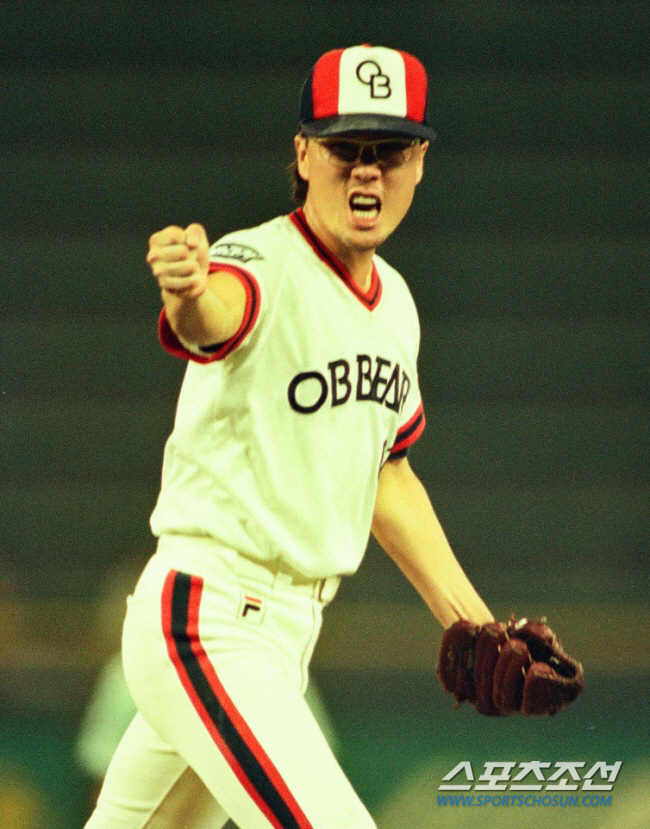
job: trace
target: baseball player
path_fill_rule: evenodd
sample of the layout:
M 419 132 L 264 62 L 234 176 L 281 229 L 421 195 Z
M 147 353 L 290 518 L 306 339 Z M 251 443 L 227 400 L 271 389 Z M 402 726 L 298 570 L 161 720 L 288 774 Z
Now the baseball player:
M 371 829 L 376 826 L 337 763 L 303 697 L 324 608 L 334 597 L 341 578 L 357 571 L 371 531 L 447 630 L 461 623 L 479 631 L 495 620 L 454 556 L 423 487 L 409 465 L 407 450 L 421 436 L 425 422 L 417 372 L 419 328 L 416 310 L 403 278 L 375 252 L 405 217 L 423 174 L 425 155 L 434 134 L 427 121 L 427 78 L 421 62 L 404 52 L 367 45 L 329 51 L 318 60 L 304 85 L 300 105 L 300 130 L 295 139 L 295 186 L 303 207 L 254 228 L 231 233 L 210 246 L 202 225 L 171 226 L 152 235 L 147 260 L 163 294 L 159 333 L 163 347 L 188 362 L 173 430 L 165 448 L 161 491 L 150 522 L 159 544 L 129 600 L 123 635 L 123 668 L 138 711 L 114 756 L 88 829 L 220 829 L 230 817 L 241 829 Z

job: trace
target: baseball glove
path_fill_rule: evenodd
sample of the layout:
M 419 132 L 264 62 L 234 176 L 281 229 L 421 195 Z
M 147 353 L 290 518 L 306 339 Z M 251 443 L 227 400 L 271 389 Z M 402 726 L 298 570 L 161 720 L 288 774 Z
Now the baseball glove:
M 539 620 L 515 619 L 513 615 L 507 625 L 495 622 L 480 626 L 464 620 L 454 623 L 443 633 L 437 669 L 438 678 L 445 690 L 453 694 L 458 704 L 467 699 L 481 714 L 503 716 L 518 712 L 524 715 L 553 715 L 570 702 L 574 701 L 584 688 L 584 676 L 582 664 L 564 652 L 561 643 L 543 618 Z

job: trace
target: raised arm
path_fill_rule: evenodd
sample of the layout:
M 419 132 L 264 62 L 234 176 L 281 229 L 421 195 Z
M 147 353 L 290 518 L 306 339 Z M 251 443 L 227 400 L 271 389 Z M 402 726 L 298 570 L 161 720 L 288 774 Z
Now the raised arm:
M 238 331 L 244 316 L 246 305 L 246 292 L 240 280 L 231 273 L 224 271 L 209 272 L 208 250 L 209 246 L 205 230 L 200 224 L 191 224 L 186 229 L 176 226 L 170 226 L 152 235 L 149 241 L 149 251 L 146 259 L 160 288 L 168 322 L 174 332 L 180 340 L 194 345 L 205 346 L 227 341 Z
M 373 535 L 413 585 L 444 628 L 462 618 L 480 625 L 495 619 L 470 582 L 456 558 L 438 520 L 425 489 L 405 458 L 386 462 L 381 471 L 372 527 Z

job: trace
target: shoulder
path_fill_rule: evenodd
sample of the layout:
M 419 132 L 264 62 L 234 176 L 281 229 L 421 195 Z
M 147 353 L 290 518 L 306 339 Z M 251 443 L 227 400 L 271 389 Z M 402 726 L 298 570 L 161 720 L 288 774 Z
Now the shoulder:
M 374 262 L 385 287 L 393 292 L 403 301 L 409 304 L 415 304 L 410 290 L 406 280 L 399 271 L 392 266 L 384 259 L 379 255 L 375 253 Z
M 280 216 L 257 226 L 239 230 L 228 233 L 213 243 L 209 250 L 209 257 L 211 262 L 228 264 L 254 270 L 263 269 L 270 264 L 276 262 L 282 251 L 288 247 L 290 238 L 289 225 L 289 220 L 287 216 Z
M 382 284 L 383 300 L 387 300 L 387 305 L 398 314 L 406 317 L 410 323 L 419 327 L 417 307 L 407 282 L 400 272 L 388 263 L 379 255 L 375 255 L 374 262 Z

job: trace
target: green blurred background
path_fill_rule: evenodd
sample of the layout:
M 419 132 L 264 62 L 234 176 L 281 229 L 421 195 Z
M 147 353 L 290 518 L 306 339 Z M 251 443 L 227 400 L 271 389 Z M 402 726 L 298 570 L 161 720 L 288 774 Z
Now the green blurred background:
M 615 829 L 650 826 L 648 677 L 650 672 L 648 593 L 648 173 L 649 11 L 647 2 L 471 2 L 298 2 L 30 2 L 4 8 L 0 36 L 0 239 L 2 290 L 0 665 L 0 829 L 81 829 L 95 785 L 77 757 L 82 718 L 103 664 L 118 646 L 124 597 L 152 546 L 147 521 L 157 493 L 162 447 L 171 427 L 183 364 L 163 353 L 154 335 L 160 300 L 144 261 L 148 235 L 168 223 L 203 222 L 212 238 L 292 209 L 284 168 L 290 160 L 300 87 L 313 62 L 326 49 L 366 42 L 406 49 L 421 57 L 431 76 L 431 120 L 439 135 L 411 213 L 381 253 L 405 274 L 420 307 L 423 334 L 420 368 L 428 427 L 412 455 L 457 553 L 481 593 L 498 614 L 546 615 L 585 666 L 589 688 L 577 704 L 549 721 L 489 720 L 468 709 L 453 710 L 432 675 L 440 631 L 394 566 L 372 544 L 358 576 L 346 582 L 328 614 L 313 673 L 334 729 L 341 761 L 382 828 L 566 826 Z M 624 761 L 608 808 L 463 809 L 435 805 L 440 778 L 460 761 L 511 760 Z

